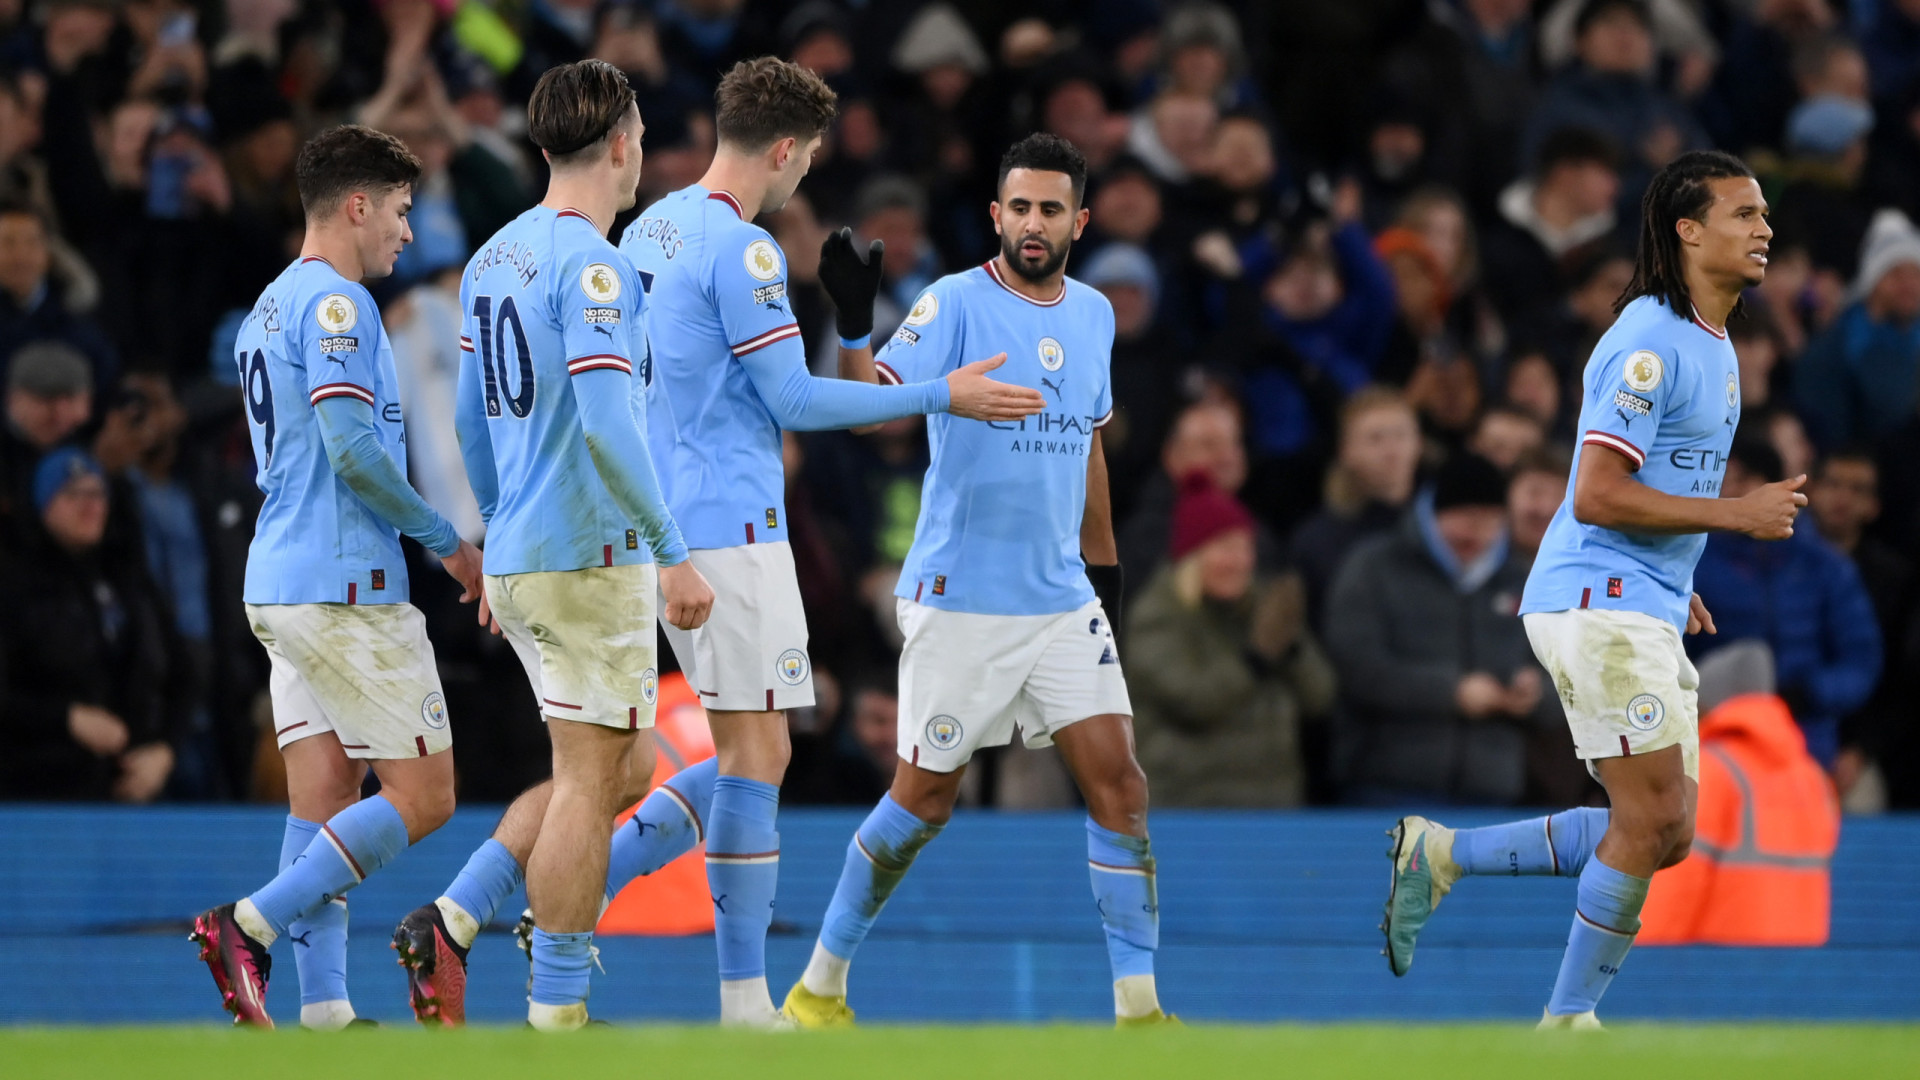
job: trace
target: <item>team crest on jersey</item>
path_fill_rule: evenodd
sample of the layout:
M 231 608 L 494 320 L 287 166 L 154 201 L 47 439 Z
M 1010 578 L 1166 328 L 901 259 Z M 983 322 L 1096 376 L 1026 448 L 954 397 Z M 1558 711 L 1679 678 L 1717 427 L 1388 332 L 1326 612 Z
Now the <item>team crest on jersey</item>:
M 344 294 L 335 293 L 324 297 L 319 303 L 316 310 L 316 318 L 322 329 L 333 335 L 345 334 L 357 324 L 357 308 L 352 299 Z
M 1627 718 L 1631 726 L 1640 731 L 1653 731 L 1660 727 L 1664 718 L 1664 705 L 1658 697 L 1651 694 L 1642 694 L 1632 698 L 1627 707 Z
M 746 247 L 743 257 L 745 268 L 752 277 L 760 281 L 771 281 L 780 275 L 780 266 L 777 253 L 771 241 L 764 239 L 756 239 Z
M 640 683 L 643 702 L 650 706 L 656 703 L 658 686 L 657 671 L 653 668 L 649 668 L 642 672 Z
M 904 320 L 904 324 L 908 326 L 923 326 L 932 321 L 937 316 L 939 305 L 938 298 L 929 292 L 921 296 Z
M 1049 372 L 1059 371 L 1064 365 L 1064 350 L 1060 343 L 1053 337 L 1045 337 L 1040 340 L 1038 347 L 1038 354 L 1042 367 Z
M 1737 408 L 1739 403 L 1739 387 L 1736 373 L 1728 372 L 1725 385 L 1727 406 L 1731 409 Z
M 421 709 L 423 721 L 433 730 L 443 730 L 447 725 L 447 711 L 442 693 L 430 692 L 423 701 Z
M 1649 392 L 1659 385 L 1664 375 L 1664 363 L 1659 354 L 1649 350 L 1639 350 L 1630 355 L 1626 362 L 1624 380 L 1629 387 L 1641 393 Z
M 926 735 L 928 742 L 938 749 L 949 750 L 958 745 L 963 736 L 963 727 L 955 718 L 945 715 L 938 715 L 929 720 L 926 727 Z
M 606 263 L 593 263 L 584 268 L 581 273 L 580 280 L 582 290 L 590 299 L 603 304 L 612 303 L 621 295 L 622 287 L 618 273 Z
M 789 649 L 782 653 L 776 661 L 776 674 L 787 685 L 796 686 L 805 680 L 809 672 L 809 663 L 806 654 L 798 649 Z

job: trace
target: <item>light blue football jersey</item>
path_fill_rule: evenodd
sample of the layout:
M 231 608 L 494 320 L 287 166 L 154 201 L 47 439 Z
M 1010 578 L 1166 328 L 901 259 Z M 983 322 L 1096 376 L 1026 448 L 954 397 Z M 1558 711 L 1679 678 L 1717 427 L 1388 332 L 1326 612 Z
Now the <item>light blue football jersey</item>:
M 493 477 L 475 480 L 475 490 L 488 517 L 484 570 L 493 575 L 563 571 L 654 562 L 653 541 L 667 545 L 663 558 L 678 562 L 678 534 L 663 506 L 655 522 L 636 522 L 620 509 L 595 466 L 585 436 L 573 378 L 589 372 L 610 371 L 623 375 L 634 423 L 643 432 L 648 353 L 642 319 L 644 296 L 631 267 L 587 216 L 575 210 L 535 206 L 501 229 L 471 258 L 462 277 L 463 349 L 462 441 L 471 473 L 476 471 L 469 436 L 478 437 L 475 411 L 484 416 L 484 436 L 491 449 Z M 651 471 L 650 461 L 626 463 Z
M 1636 480 L 1668 495 L 1717 499 L 1741 411 L 1737 355 L 1723 332 L 1711 329 L 1693 313 L 1676 314 L 1653 296 L 1633 300 L 1597 344 L 1586 369 L 1573 472 L 1577 477 L 1580 457 L 1597 446 L 1624 455 L 1637 467 Z M 1581 523 L 1573 516 L 1573 486 L 1551 522 L 1524 589 L 1521 614 L 1587 608 L 1633 611 L 1659 617 L 1685 630 L 1694 570 L 1706 543 L 1705 533 L 1666 535 L 1627 533 Z
M 1075 610 L 1095 598 L 1080 554 L 1080 530 L 1085 506 L 1088 457 L 1094 432 L 1112 417 L 1110 363 L 1115 324 L 1111 305 L 1099 291 L 1068 278 L 1056 300 L 1042 304 L 1017 293 L 1002 281 L 996 262 L 942 278 L 926 289 L 875 360 L 886 382 L 939 378 L 959 367 L 1004 352 L 1008 359 L 991 377 L 1041 391 L 1047 410 L 1019 421 L 981 422 L 940 414 L 927 418 L 931 457 L 913 542 L 895 594 L 942 610 L 999 615 L 1056 614 Z
M 788 293 L 785 255 L 766 231 L 743 219 L 741 206 L 731 194 L 695 185 L 664 196 L 626 229 L 619 249 L 630 258 L 648 297 L 654 388 L 648 399 L 648 436 L 668 502 L 691 548 L 712 549 L 788 540 L 781 430 L 821 430 L 859 426 L 947 408 L 949 391 L 943 379 L 905 388 L 811 377 Z
M 320 401 L 340 396 L 364 402 L 373 409 L 382 445 L 404 475 L 406 452 L 397 377 L 389 343 L 373 300 L 361 284 L 343 278 L 325 259 L 312 255 L 292 263 L 266 288 L 241 326 L 235 344 L 259 487 L 265 495 L 249 550 L 243 597 L 250 604 L 343 603 L 372 604 L 407 602 L 410 589 L 397 528 L 378 515 L 335 474 L 313 409 Z

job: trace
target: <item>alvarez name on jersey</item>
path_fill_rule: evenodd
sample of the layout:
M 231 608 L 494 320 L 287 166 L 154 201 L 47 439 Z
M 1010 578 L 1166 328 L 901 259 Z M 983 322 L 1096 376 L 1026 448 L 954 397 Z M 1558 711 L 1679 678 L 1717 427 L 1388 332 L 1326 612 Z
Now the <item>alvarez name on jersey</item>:
M 923 292 L 900 327 L 875 358 L 882 382 L 896 383 L 940 378 L 966 363 L 1005 351 L 1009 359 L 993 374 L 1001 381 L 1040 390 L 1049 405 L 1044 412 L 1013 422 L 976 422 L 941 414 L 927 417 L 931 456 L 914 540 L 895 595 L 936 609 L 983 614 L 1034 615 L 1074 611 L 1094 599 L 1079 550 L 1091 438 L 1112 416 L 1110 361 L 1115 321 L 1110 303 L 1096 289 L 1066 277 L 1060 296 L 1046 303 L 1029 299 L 1002 282 L 995 262 L 938 280 Z
M 382 446 L 405 475 L 406 453 L 397 378 L 390 346 L 373 299 L 361 284 L 345 279 L 324 258 L 309 255 L 288 266 L 264 291 L 239 331 L 235 346 L 263 502 L 249 550 L 243 598 L 248 604 L 401 603 L 409 600 L 409 585 L 397 528 L 373 511 L 334 472 L 313 408 L 326 398 L 349 397 L 372 407 Z
M 1598 447 L 1623 455 L 1636 467 L 1636 480 L 1668 495 L 1717 498 L 1741 412 L 1737 357 L 1724 332 L 1710 328 L 1693 313 L 1671 312 L 1658 297 L 1640 297 L 1630 302 L 1596 346 L 1583 377 L 1585 386 L 1573 471 L 1578 476 L 1580 456 Z M 1628 533 L 1581 523 L 1574 517 L 1572 487 L 1551 522 L 1526 584 L 1521 614 L 1589 608 L 1641 612 L 1685 629 L 1694 570 L 1706 542 L 1705 533 L 1667 535 Z

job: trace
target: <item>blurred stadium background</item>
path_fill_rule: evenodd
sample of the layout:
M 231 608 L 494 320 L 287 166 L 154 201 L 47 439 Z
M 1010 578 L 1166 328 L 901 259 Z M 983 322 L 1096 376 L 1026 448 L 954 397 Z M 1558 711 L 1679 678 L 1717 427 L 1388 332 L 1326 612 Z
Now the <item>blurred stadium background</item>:
M 475 245 L 536 198 L 545 178 L 524 133 L 524 96 L 548 65 L 598 55 L 630 73 L 648 126 L 643 203 L 698 179 L 712 153 L 711 88 L 735 59 L 777 53 L 822 73 L 841 95 L 841 117 L 794 204 L 763 221 L 790 255 L 796 312 L 823 375 L 832 368 L 831 310 L 809 266 L 826 232 L 844 225 L 888 245 L 877 331 L 889 333 L 923 285 L 997 250 L 985 211 L 1002 147 L 1037 128 L 1071 138 L 1090 158 L 1092 223 L 1068 266 L 1116 306 L 1115 422 L 1106 435 L 1131 602 L 1121 637 L 1154 797 L 1165 910 L 1165 999 L 1194 1019 L 1528 1018 L 1539 1008 L 1564 939 L 1570 885 L 1550 879 L 1463 890 L 1436 924 L 1411 978 L 1393 981 L 1376 955 L 1385 827 L 1402 811 L 1489 822 L 1525 806 L 1599 805 L 1512 613 L 1519 583 L 1564 485 L 1583 365 L 1625 281 L 1645 179 L 1684 148 L 1716 146 L 1746 155 L 1775 208 L 1772 268 L 1735 325 L 1745 420 L 1727 484 L 1808 472 L 1815 527 L 1773 549 L 1716 536 L 1698 578 L 1723 633 L 1694 647 L 1730 747 L 1770 708 L 1788 710 L 1726 826 L 1759 851 L 1830 859 L 1831 917 L 1806 905 L 1778 921 L 1819 948 L 1644 947 L 1607 1003 L 1618 1017 L 1920 1019 L 1920 870 L 1920 578 L 1920 3 L 1915 0 L 1033 0 L 223 0 L 0 0 L 0 735 L 0 1023 L 217 1020 L 183 922 L 271 866 L 284 805 L 264 664 L 237 599 L 257 499 L 230 345 L 239 318 L 299 245 L 293 154 L 313 130 L 351 118 L 394 132 L 427 163 L 407 255 L 378 293 L 402 375 L 414 483 L 473 540 L 483 536 L 451 434 L 459 269 Z M 1071 786 L 1049 752 L 989 754 L 971 774 L 964 817 L 921 862 L 862 959 L 856 1004 L 874 1020 L 1098 1019 L 1106 1009 L 1102 953 L 1081 877 Z M 789 507 L 822 702 L 795 715 L 787 805 L 869 806 L 894 761 L 892 578 L 911 538 L 927 454 L 920 421 L 873 434 L 788 436 Z M 440 574 L 414 573 L 458 733 L 462 814 L 354 897 L 353 987 L 364 1015 L 405 1017 L 386 928 L 450 875 L 502 803 L 546 771 L 546 741 L 518 664 L 460 612 Z M 704 1018 L 714 995 L 699 894 L 628 905 L 690 917 L 629 927 L 694 936 L 609 938 L 595 1007 L 609 1017 Z M 786 853 L 773 965 L 796 972 L 832 884 L 853 810 L 783 812 Z M 1499 569 L 1486 581 L 1455 580 L 1411 523 L 1439 488 L 1443 505 L 1500 510 Z M 519 954 L 492 935 L 475 951 L 475 1017 L 510 1020 L 520 1008 Z M 48 457 L 80 447 L 109 478 L 105 520 L 77 523 Z M 1837 840 L 1779 852 L 1766 820 L 1826 821 L 1842 809 Z M 1831 782 L 1802 806 L 1765 782 L 1771 767 L 1819 769 Z M 1500 708 L 1463 715 L 1454 688 L 1479 673 L 1509 688 Z M 77 942 L 99 966 L 82 986 L 42 980 Z M 1678 936 L 1714 941 L 1710 918 Z

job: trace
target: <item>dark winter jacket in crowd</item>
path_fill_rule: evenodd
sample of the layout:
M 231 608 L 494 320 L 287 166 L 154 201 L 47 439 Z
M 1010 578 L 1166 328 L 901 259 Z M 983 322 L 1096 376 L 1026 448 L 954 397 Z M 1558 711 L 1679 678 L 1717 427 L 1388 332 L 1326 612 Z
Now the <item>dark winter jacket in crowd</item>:
M 1689 651 L 1698 657 L 1739 639 L 1760 639 L 1773 650 L 1778 690 L 1788 701 L 1807 738 L 1809 752 L 1830 767 L 1837 751 L 1840 717 L 1862 706 L 1872 694 L 1881 669 L 1882 643 L 1874 608 L 1851 561 L 1810 528 L 1799 528 L 1789 540 L 1764 543 L 1736 533 L 1712 534 L 1694 575 L 1695 589 L 1714 616 L 1718 634 L 1688 637 Z
M 0 742 L 8 748 L 0 757 L 0 799 L 106 800 L 120 771 L 115 758 L 96 756 L 73 739 L 67 726 L 70 706 L 94 705 L 119 717 L 129 730 L 128 749 L 172 738 L 178 718 L 168 688 L 176 675 L 170 622 L 141 560 L 73 554 L 55 545 L 42 531 L 26 548 L 0 562 L 0 653 Z
M 1329 598 L 1324 638 L 1338 670 L 1343 708 L 1336 719 L 1335 756 L 1348 797 L 1359 801 L 1418 800 L 1497 805 L 1514 803 L 1523 796 L 1527 778 L 1527 747 L 1530 730 L 1564 723 L 1554 688 L 1539 670 L 1517 610 L 1530 562 L 1526 556 L 1509 550 L 1491 576 L 1465 590 L 1432 553 L 1412 513 L 1401 527 L 1355 551 L 1342 568 Z M 1462 676 L 1481 671 L 1508 683 L 1522 669 L 1536 670 L 1542 682 L 1539 702 L 1528 716 L 1469 719 L 1456 710 L 1456 691 Z

